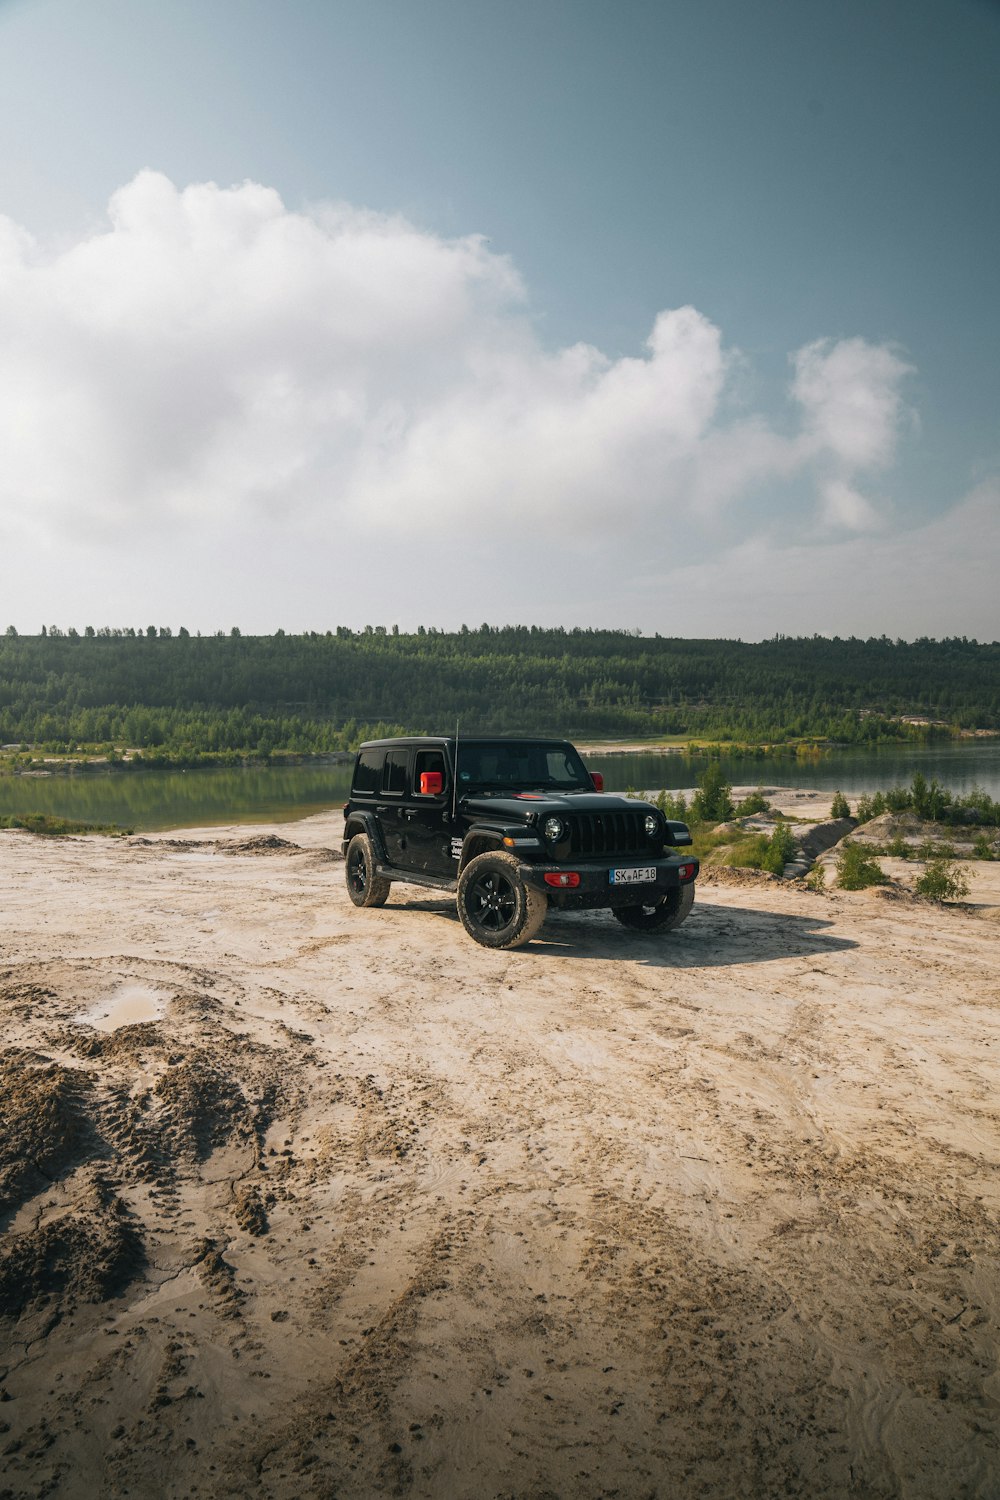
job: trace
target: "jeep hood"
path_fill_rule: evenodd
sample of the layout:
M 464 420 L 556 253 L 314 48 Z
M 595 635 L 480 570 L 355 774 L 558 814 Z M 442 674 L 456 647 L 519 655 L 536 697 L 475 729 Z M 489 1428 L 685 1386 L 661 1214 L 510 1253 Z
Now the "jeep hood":
M 619 796 L 593 792 L 554 792 L 550 791 L 520 793 L 495 792 L 470 794 L 460 798 L 460 804 L 467 814 L 527 823 L 533 813 L 538 819 L 553 814 L 642 812 L 649 804 Z

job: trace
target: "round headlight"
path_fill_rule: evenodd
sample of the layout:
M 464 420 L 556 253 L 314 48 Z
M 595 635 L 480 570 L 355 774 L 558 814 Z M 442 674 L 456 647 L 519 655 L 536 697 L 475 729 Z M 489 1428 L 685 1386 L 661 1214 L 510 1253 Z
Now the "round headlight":
M 650 813 L 645 816 L 644 826 L 647 837 L 651 839 L 655 838 L 660 831 L 660 821 L 658 815 L 654 813 Z
M 543 823 L 543 832 L 545 837 L 549 842 L 558 843 L 565 837 L 565 826 L 562 820 L 557 817 L 550 817 Z

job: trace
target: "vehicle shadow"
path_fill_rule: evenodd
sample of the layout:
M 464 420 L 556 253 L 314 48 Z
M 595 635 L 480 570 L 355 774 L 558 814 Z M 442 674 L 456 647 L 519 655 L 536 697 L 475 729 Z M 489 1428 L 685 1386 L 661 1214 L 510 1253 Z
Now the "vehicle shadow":
M 830 954 L 858 947 L 857 941 L 831 933 L 832 921 L 821 916 L 790 915 L 746 907 L 716 906 L 708 902 L 696 905 L 685 923 L 673 932 L 645 934 L 628 931 L 606 911 L 573 913 L 551 911 L 537 936 L 523 950 L 502 950 L 512 959 L 522 955 L 598 960 L 626 959 L 653 967 L 696 968 L 767 962 L 816 954 Z M 461 928 L 453 900 L 447 898 L 398 902 L 407 911 L 424 911 Z

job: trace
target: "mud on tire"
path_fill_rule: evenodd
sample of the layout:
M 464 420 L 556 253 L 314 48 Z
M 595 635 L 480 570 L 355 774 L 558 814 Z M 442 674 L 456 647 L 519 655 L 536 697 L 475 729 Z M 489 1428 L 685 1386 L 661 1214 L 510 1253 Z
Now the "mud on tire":
M 345 863 L 346 883 L 348 894 L 353 904 L 358 907 L 375 907 L 384 905 L 390 891 L 391 881 L 376 875 L 376 863 L 371 841 L 366 833 L 358 833 L 351 840 L 348 846 Z
M 640 905 L 614 908 L 614 915 L 622 925 L 632 930 L 651 932 L 668 931 L 680 925 L 690 913 L 694 900 L 695 886 L 692 882 L 669 892 L 662 902 L 647 906 Z
M 460 876 L 457 894 L 457 909 L 464 927 L 471 937 L 483 946 L 496 949 L 513 949 L 524 945 L 535 935 L 543 923 L 548 907 L 546 896 L 523 883 L 518 871 L 518 862 L 513 856 L 499 851 L 489 851 L 471 859 Z

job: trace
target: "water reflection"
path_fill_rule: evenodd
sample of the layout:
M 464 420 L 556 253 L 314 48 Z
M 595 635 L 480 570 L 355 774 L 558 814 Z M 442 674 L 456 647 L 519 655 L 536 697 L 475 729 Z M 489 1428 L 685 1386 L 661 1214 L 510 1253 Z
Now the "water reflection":
M 849 796 L 910 784 L 917 770 L 929 781 L 934 777 L 951 791 L 964 795 L 977 786 L 1000 800 L 1000 739 L 926 745 L 894 746 L 837 750 L 818 757 L 776 756 L 722 757 L 720 763 L 726 780 L 735 786 L 780 785 L 834 792 L 839 789 Z M 645 789 L 691 789 L 710 761 L 704 756 L 630 754 L 601 757 L 592 755 L 585 757 L 589 767 L 604 772 L 607 790 L 621 790 L 628 786 Z
M 284 822 L 309 815 L 345 801 L 350 785 L 351 765 L 305 766 L 90 773 L 71 776 L 0 777 L 0 813 L 36 812 L 100 823 L 115 823 L 144 830 L 244 822 Z
M 0 814 L 39 813 L 150 830 L 235 823 L 291 821 L 342 804 L 349 791 L 351 766 L 343 764 L 310 765 L 215 770 L 112 772 L 70 776 L 0 777 Z M 724 775 L 734 785 L 785 785 L 853 795 L 909 783 L 917 769 L 957 793 L 968 793 L 976 784 L 1000 800 L 1000 740 L 838 751 L 817 759 L 753 756 L 721 759 Z M 706 757 L 675 754 L 586 755 L 587 766 L 604 774 L 606 790 L 692 788 L 709 762 Z

